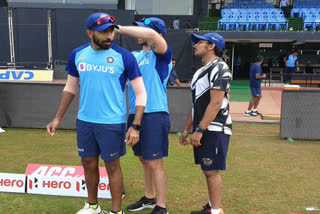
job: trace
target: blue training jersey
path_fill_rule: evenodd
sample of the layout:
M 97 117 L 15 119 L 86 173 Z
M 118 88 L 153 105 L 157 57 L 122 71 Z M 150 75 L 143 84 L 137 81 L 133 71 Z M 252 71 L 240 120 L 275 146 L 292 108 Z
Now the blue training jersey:
M 298 61 L 298 57 L 292 54 L 286 56 L 287 62 L 288 67 L 295 67 L 296 65 L 296 61 Z
M 118 124 L 126 122 L 126 106 L 125 89 L 127 79 L 132 80 L 142 75 L 141 74 L 135 58 L 130 52 L 114 44 L 107 50 L 94 50 L 89 43 L 72 51 L 66 69 L 69 75 L 80 78 L 80 101 L 79 106 L 78 119 L 83 121 L 102 124 Z
M 260 65 L 256 63 L 254 63 L 250 68 L 250 87 L 256 88 L 260 88 L 261 86 L 262 79 L 256 79 L 256 74 L 260 74 L 258 75 L 262 76 L 262 70 Z
M 168 112 L 167 95 L 166 87 L 168 80 L 170 72 L 172 69 L 172 64 L 171 60 L 172 58 L 172 54 L 171 50 L 168 45 L 166 53 L 162 55 L 156 53 L 151 50 L 147 51 L 134 51 L 133 53 L 138 63 L 144 82 L 147 95 L 147 102 L 146 107 L 144 113 L 160 112 Z M 129 84 L 129 114 L 135 114 L 135 95 L 133 90 L 131 84 Z

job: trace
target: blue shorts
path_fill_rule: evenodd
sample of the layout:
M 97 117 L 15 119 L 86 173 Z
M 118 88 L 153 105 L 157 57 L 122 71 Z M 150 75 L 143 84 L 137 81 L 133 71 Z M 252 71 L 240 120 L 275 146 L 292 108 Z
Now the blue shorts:
M 253 97 L 259 97 L 261 94 L 261 87 L 256 87 L 258 88 L 254 87 L 250 87 L 251 93 Z
M 168 137 L 170 129 L 170 120 L 168 112 L 156 112 L 154 113 L 144 113 L 141 124 L 140 138 L 138 143 L 133 147 L 133 149 L 135 156 L 142 156 L 143 160 L 153 160 L 160 159 L 164 157 L 168 157 L 168 147 L 169 141 Z M 134 119 L 134 115 L 130 113 L 128 120 L 127 127 L 130 127 Z
M 205 132 L 204 132 L 203 136 L 200 142 L 201 142 L 201 146 L 199 147 L 194 147 L 194 154 L 195 162 L 196 164 L 200 164 L 203 171 L 220 170 L 225 170 L 226 168 L 226 161 L 229 143 L 230 137 L 230 135 L 227 135 L 222 132 L 219 132 L 207 131 Z
M 83 158 L 88 157 L 96 157 L 100 155 L 104 161 L 111 161 L 116 160 L 121 156 L 125 155 L 126 151 L 125 142 L 125 123 L 121 124 L 100 124 L 87 122 L 77 119 L 76 125 L 77 129 L 77 139 L 79 156 Z
M 287 73 L 294 73 L 295 71 L 295 67 L 285 67 L 285 68 L 284 72 Z

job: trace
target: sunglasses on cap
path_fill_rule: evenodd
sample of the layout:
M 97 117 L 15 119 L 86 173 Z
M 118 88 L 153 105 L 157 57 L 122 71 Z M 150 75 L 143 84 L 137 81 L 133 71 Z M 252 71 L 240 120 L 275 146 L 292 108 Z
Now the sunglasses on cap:
M 156 29 L 156 30 L 159 34 L 161 32 L 158 27 L 154 24 L 153 24 L 151 20 L 147 18 L 143 18 L 138 21 L 145 23 L 144 24 L 146 25 Z
M 89 29 L 91 29 L 94 25 L 98 25 L 98 26 L 111 23 L 114 24 L 115 22 L 115 17 L 111 16 L 106 16 L 102 17 L 98 19 L 91 25 Z

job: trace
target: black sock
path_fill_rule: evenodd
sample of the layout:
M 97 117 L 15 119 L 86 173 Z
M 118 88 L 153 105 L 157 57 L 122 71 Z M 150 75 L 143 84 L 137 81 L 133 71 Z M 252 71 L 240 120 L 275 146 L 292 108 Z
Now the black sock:
M 155 205 L 161 209 L 167 209 L 160 206 L 157 205 Z
M 156 198 L 148 198 L 145 196 L 144 197 L 148 200 L 152 200 Z
M 97 203 L 92 203 L 88 202 L 90 206 L 91 205 L 97 205 Z

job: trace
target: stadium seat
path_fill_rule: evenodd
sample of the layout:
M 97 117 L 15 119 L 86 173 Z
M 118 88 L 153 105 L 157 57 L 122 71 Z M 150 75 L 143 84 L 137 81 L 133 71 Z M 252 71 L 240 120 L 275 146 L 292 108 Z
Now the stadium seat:
M 257 30 L 255 31 L 264 30 L 288 30 L 288 22 L 284 15 L 282 10 L 275 8 L 274 9 L 272 4 L 267 4 L 265 0 L 255 0 L 257 1 L 249 0 L 235 0 L 234 3 L 227 3 L 234 9 L 225 9 L 221 10 L 222 19 L 219 20 L 218 25 L 218 30 L 235 30 L 240 31 Z M 233 8 L 237 6 L 239 8 Z
M 303 23 L 304 29 L 311 30 L 319 30 L 320 27 L 318 23 L 319 23 L 320 17 L 320 0 L 295 0 L 293 7 L 290 14 L 291 17 L 299 17 L 303 19 L 304 25 Z

